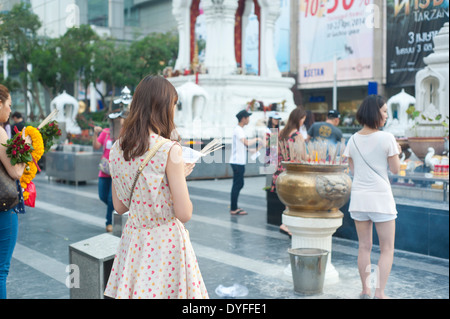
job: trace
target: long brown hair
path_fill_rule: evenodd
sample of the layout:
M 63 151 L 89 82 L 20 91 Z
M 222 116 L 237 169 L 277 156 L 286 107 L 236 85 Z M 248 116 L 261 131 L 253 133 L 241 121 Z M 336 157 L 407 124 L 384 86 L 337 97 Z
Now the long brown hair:
M 281 130 L 279 135 L 279 139 L 283 140 L 287 140 L 289 138 L 289 134 L 291 131 L 295 129 L 299 130 L 300 128 L 300 120 L 304 117 L 306 117 L 306 112 L 301 105 L 297 107 L 290 113 L 288 121 L 285 127 Z
M 8 88 L 1 84 L 0 85 L 0 103 L 5 103 L 5 102 L 8 98 L 10 96 L 10 92 L 9 92 Z
M 175 130 L 174 115 L 174 108 L 178 98 L 177 92 L 173 85 L 167 80 L 160 76 L 151 76 L 149 75 L 142 80 L 137 87 L 130 105 L 130 111 L 123 125 L 120 136 L 120 145 L 124 153 L 124 158 L 128 161 L 132 159 L 143 155 L 149 148 L 149 138 L 150 130 L 155 133 L 165 138 L 170 139 L 172 134 Z

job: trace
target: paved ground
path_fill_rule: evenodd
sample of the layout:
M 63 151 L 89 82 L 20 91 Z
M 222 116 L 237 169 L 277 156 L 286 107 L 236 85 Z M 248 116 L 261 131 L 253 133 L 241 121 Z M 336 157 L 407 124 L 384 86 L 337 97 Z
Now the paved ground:
M 293 291 L 292 279 L 285 273 L 290 261 L 286 250 L 290 247 L 290 239 L 279 232 L 278 227 L 266 224 L 266 203 L 264 190 L 265 177 L 247 178 L 238 204 L 250 213 L 246 216 L 229 216 L 229 194 L 232 180 L 189 181 L 189 187 L 194 207 L 194 217 L 187 225 L 205 282 L 211 298 L 220 298 L 214 291 L 220 285 L 228 287 L 236 283 L 245 286 L 249 292 L 245 299 L 297 299 L 301 298 L 346 299 L 359 298 L 360 282 L 356 265 L 357 257 L 357 242 L 337 238 L 333 238 L 333 263 L 340 276 L 339 283 L 325 284 L 323 294 L 310 297 L 300 296 Z M 69 299 L 69 290 L 65 284 L 68 274 L 64 271 L 69 263 L 68 245 L 104 233 L 104 220 L 105 206 L 98 198 L 96 180 L 78 186 L 46 180 L 45 173 L 37 176 L 35 180 L 38 191 L 37 205 L 19 218 L 19 237 L 14 253 L 7 287 L 9 299 Z M 396 251 L 394 262 L 386 293 L 396 299 L 449 299 L 449 260 L 400 251 Z M 376 263 L 379 255 L 378 247 L 374 247 L 372 261 Z

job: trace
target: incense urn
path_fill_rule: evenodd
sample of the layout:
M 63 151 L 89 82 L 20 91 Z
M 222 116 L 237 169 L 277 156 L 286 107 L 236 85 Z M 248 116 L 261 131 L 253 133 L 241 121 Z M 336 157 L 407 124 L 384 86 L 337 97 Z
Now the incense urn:
M 284 215 L 308 218 L 341 218 L 344 216 L 338 209 L 346 204 L 349 199 L 351 190 L 351 179 L 346 172 L 348 165 L 320 165 L 283 162 L 282 165 L 287 169 L 277 177 L 276 188 L 280 200 L 287 206 Z

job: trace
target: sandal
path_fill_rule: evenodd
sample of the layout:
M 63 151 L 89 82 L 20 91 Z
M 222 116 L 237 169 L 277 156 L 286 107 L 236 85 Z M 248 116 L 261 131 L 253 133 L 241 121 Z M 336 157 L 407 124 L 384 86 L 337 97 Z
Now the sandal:
M 248 215 L 248 213 L 242 209 L 240 208 L 236 210 L 235 213 L 231 213 L 233 212 L 231 210 L 230 213 L 232 215 Z

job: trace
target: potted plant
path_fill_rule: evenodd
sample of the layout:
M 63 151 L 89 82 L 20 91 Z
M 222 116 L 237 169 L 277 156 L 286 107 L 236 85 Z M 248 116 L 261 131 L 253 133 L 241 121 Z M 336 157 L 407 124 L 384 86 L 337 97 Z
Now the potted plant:
M 445 116 L 440 113 L 438 113 L 434 107 L 430 107 L 431 110 L 435 110 L 435 112 L 422 112 L 418 110 L 413 106 L 410 106 L 406 112 L 412 120 L 412 125 L 410 125 L 406 131 L 409 145 L 415 154 L 419 159 L 423 160 L 428 152 L 428 147 L 434 147 L 436 154 L 442 154 L 445 150 L 445 143 L 449 135 L 449 116 Z

